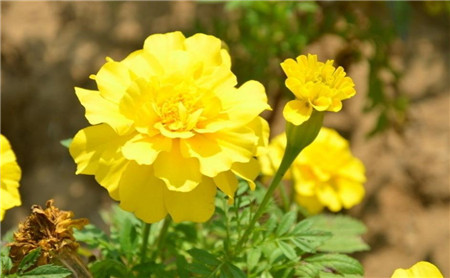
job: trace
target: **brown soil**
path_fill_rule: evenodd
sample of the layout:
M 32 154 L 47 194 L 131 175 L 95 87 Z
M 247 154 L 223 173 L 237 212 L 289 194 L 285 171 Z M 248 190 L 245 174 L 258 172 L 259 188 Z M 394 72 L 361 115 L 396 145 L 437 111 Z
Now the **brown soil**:
M 2 226 L 4 232 L 18 223 L 27 214 L 32 204 L 44 204 L 47 199 L 54 198 L 58 207 L 74 211 L 78 217 L 88 217 L 93 223 L 100 223 L 98 210 L 111 204 L 106 191 L 96 184 L 92 177 L 74 176 L 75 166 L 66 149 L 58 143 L 62 139 L 72 137 L 76 131 L 88 125 L 84 118 L 84 111 L 74 94 L 73 86 L 93 88 L 94 84 L 86 78 L 101 66 L 106 55 L 119 59 L 141 46 L 146 36 L 152 33 L 190 29 L 194 18 L 218 10 L 217 5 L 201 6 L 193 2 L 93 2 L 89 3 L 63 2 L 1 2 L 2 109 L 1 114 L 2 133 L 8 137 L 16 153 L 23 172 L 21 191 L 23 206 L 8 211 Z M 327 116 L 326 125 L 348 132 L 354 153 L 363 160 L 367 169 L 367 195 L 364 203 L 351 210 L 351 214 L 363 220 L 369 228 L 365 238 L 372 248 L 370 252 L 358 254 L 366 269 L 366 277 L 389 277 L 395 268 L 408 267 L 420 260 L 427 260 L 436 264 L 446 277 L 450 277 L 450 201 L 449 158 L 450 154 L 449 129 L 450 125 L 449 46 L 448 29 L 416 13 L 410 29 L 412 33 L 406 41 L 398 41 L 393 57 L 404 71 L 399 89 L 410 98 L 410 106 L 401 132 L 389 130 L 368 140 L 365 136 L 376 120 L 376 113 L 361 113 L 366 99 L 367 89 L 368 63 L 364 60 L 351 66 L 349 73 L 356 82 L 358 95 L 345 103 L 345 109 L 340 113 Z M 317 53 L 326 58 L 332 58 L 341 42 L 338 38 L 327 35 L 309 47 L 309 51 Z M 279 132 L 281 124 L 273 128 Z

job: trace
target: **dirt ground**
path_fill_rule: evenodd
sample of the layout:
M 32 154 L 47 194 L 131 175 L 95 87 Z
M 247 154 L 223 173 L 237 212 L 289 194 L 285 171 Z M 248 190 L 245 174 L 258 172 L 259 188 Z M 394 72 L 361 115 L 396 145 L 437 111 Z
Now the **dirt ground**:
M 92 177 L 74 175 L 75 165 L 65 148 L 58 141 L 71 137 L 80 129 L 88 125 L 84 117 L 84 111 L 75 96 L 73 87 L 94 88 L 94 83 L 87 78 L 91 73 L 95 73 L 104 62 L 105 55 L 119 60 L 132 51 L 141 48 L 145 37 L 152 33 L 187 29 L 191 27 L 196 16 L 205 16 L 207 8 L 195 3 L 183 2 L 93 2 L 89 3 L 61 2 L 1 2 L 1 132 L 10 139 L 23 172 L 20 191 L 22 196 L 23 206 L 8 211 L 1 230 L 6 231 L 23 218 L 32 204 L 44 204 L 47 199 L 54 198 L 59 207 L 74 211 L 78 217 L 87 217 L 94 223 L 100 224 L 99 209 L 108 207 L 110 200 L 105 190 L 96 185 Z M 391 130 L 367 140 L 365 135 L 373 125 L 377 115 L 362 112 L 367 92 L 368 62 L 363 60 L 348 69 L 356 84 L 357 96 L 345 103 L 345 109 L 340 113 L 327 116 L 325 124 L 348 132 L 354 154 L 363 160 L 367 170 L 367 195 L 364 202 L 348 212 L 363 221 L 369 227 L 365 238 L 373 250 L 357 254 L 366 269 L 366 277 L 389 277 L 395 268 L 408 267 L 420 260 L 429 260 L 440 268 L 445 277 L 450 277 L 450 141 L 449 30 L 419 14 L 412 20 L 411 32 L 406 41 L 399 41 L 395 58 L 404 72 L 399 89 L 409 97 L 410 104 L 402 132 Z M 331 58 L 340 41 L 332 36 L 325 37 L 307 48 L 311 52 L 317 53 L 322 57 Z M 273 129 L 280 130 L 280 124 Z M 274 119 L 279 122 L 279 116 Z

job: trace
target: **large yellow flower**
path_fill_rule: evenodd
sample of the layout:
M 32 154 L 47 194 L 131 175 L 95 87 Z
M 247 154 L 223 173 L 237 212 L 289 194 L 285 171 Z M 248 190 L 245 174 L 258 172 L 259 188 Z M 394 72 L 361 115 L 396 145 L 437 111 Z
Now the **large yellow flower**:
M 340 211 L 343 207 L 347 209 L 361 202 L 365 191 L 363 185 L 365 181 L 364 167 L 361 161 L 351 155 L 348 142 L 335 131 L 327 128 L 322 128 L 317 137 L 310 145 L 306 147 L 294 161 L 290 169 L 285 176 L 286 179 L 293 179 L 297 202 L 313 214 L 320 212 L 325 207 L 334 212 Z M 283 133 L 272 140 L 268 148 L 267 155 L 262 157 L 261 161 L 263 174 L 272 176 L 279 165 L 286 145 L 286 135 Z
M 19 184 L 21 177 L 21 170 L 19 166 L 16 161 L 16 157 L 13 151 L 7 138 L 0 134 L 1 153 L 0 162 L 1 167 L 0 174 L 1 178 L 0 215 L 0 221 L 3 220 L 4 215 L 5 211 L 13 207 L 21 205 L 20 195 L 18 190 Z
M 113 199 L 120 200 L 121 208 L 135 213 L 138 218 L 150 223 L 159 221 L 169 213 L 176 222 L 188 220 L 202 222 L 210 218 L 214 210 L 214 198 L 217 186 L 232 199 L 238 184 L 236 175 L 249 181 L 254 187 L 253 179 L 259 174 L 259 165 L 255 158 L 258 150 L 267 139 L 268 125 L 259 115 L 264 109 L 269 109 L 264 87 L 256 81 L 249 81 L 236 89 L 236 78 L 231 71 L 231 62 L 228 52 L 222 48 L 221 41 L 213 36 L 198 33 L 186 39 L 181 32 L 151 35 L 146 39 L 143 49 L 134 52 L 120 62 L 109 59 L 93 78 L 97 83 L 98 91 L 76 88 L 76 94 L 86 110 L 86 117 L 92 126 L 83 129 L 76 134 L 69 150 L 77 165 L 77 174 L 95 175 L 96 180 L 107 189 Z
M 288 59 L 281 63 L 281 66 L 287 76 L 285 84 L 293 93 L 297 99 L 288 102 L 283 111 L 284 118 L 289 122 L 295 125 L 299 125 L 308 120 L 312 113 L 313 109 L 320 111 L 330 111 L 337 112 L 341 110 L 342 106 L 342 100 L 352 97 L 355 93 L 354 84 L 351 78 L 347 77 L 342 67 L 335 68 L 333 65 L 333 60 L 329 60 L 325 63 L 317 62 L 317 55 L 308 54 L 308 56 L 302 55 L 298 56 L 296 60 Z
M 428 262 L 424 261 L 420 261 L 408 269 L 396 269 L 392 275 L 391 278 L 443 278 L 442 274 L 436 266 Z

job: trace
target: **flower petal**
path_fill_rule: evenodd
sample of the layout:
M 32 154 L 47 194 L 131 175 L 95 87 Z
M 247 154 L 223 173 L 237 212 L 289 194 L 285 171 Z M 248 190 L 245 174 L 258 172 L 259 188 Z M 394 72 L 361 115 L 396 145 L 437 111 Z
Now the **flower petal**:
M 101 124 L 100 125 L 92 126 L 80 130 L 74 137 L 69 149 L 70 154 L 74 159 L 77 165 L 77 169 L 76 174 L 86 174 L 91 175 L 95 174 L 98 167 L 99 161 L 102 156 L 111 157 L 126 141 L 129 138 L 125 136 L 122 137 L 118 135 L 114 131 L 108 124 Z
M 174 222 L 188 221 L 199 222 L 205 222 L 213 215 L 215 207 L 216 186 L 211 178 L 204 177 L 201 183 L 196 188 L 189 192 L 179 192 L 167 190 L 164 186 L 164 198 L 166 207 Z
M 340 210 L 341 210 L 342 206 L 340 202 L 340 199 L 333 187 L 329 185 L 319 185 L 317 188 L 317 197 L 319 201 L 330 209 L 331 211 L 336 212 Z
M 126 142 L 122 149 L 123 156 L 128 159 L 136 161 L 140 165 L 144 164 L 149 165 L 153 163 L 160 152 L 164 151 L 169 152 L 172 146 L 172 139 L 168 138 L 161 135 L 157 135 L 150 137 L 142 134 L 138 134 Z
M 129 69 L 122 63 L 113 61 L 109 61 L 103 65 L 99 71 L 95 76 L 95 79 L 99 90 L 102 97 L 110 101 L 118 104 L 126 90 L 130 85 L 131 81 L 131 77 Z
M 168 189 L 174 191 L 187 192 L 191 191 L 198 186 L 202 179 L 202 176 L 199 170 L 200 167 L 198 159 L 191 157 L 183 157 L 180 152 L 177 144 L 174 144 L 172 150 L 169 152 L 161 152 L 155 161 L 154 166 L 154 175 L 164 181 Z
M 154 223 L 159 221 L 167 215 L 167 211 L 165 207 L 163 191 L 165 186 L 163 182 L 154 176 L 152 167 L 147 165 L 139 165 L 134 162 L 130 162 L 130 163 L 124 172 L 119 184 L 120 200 L 120 207 L 125 210 L 135 213 L 136 217 L 137 217 L 148 223 Z
M 336 180 L 336 182 L 338 194 L 344 207 L 348 209 L 360 203 L 362 200 L 365 194 L 365 190 L 361 183 L 362 182 L 357 182 L 346 179 L 344 179 L 340 178 Z
M 259 114 L 265 110 L 271 110 L 270 106 L 267 103 L 267 96 L 265 92 L 265 89 L 261 83 L 252 80 L 245 83 L 238 89 L 228 91 L 219 96 L 222 103 L 222 108 L 228 114 L 230 118 L 227 122 L 227 127 L 232 127 L 238 125 L 245 125 L 257 118 Z
M 251 190 L 254 190 L 256 186 L 254 180 L 256 179 L 260 172 L 261 168 L 259 162 L 254 158 L 253 158 L 247 163 L 241 163 L 237 162 L 233 164 L 231 168 L 232 172 L 241 178 L 247 181 Z
M 226 171 L 226 172 L 219 173 L 218 175 L 213 178 L 214 182 L 219 189 L 226 194 L 229 198 L 229 204 L 232 204 L 234 199 L 234 195 L 238 186 L 238 181 L 235 175 L 230 171 Z
M 298 100 L 293 100 L 288 102 L 284 108 L 283 113 L 285 119 L 289 122 L 295 125 L 299 125 L 306 121 L 310 118 L 312 111 L 312 107 L 306 102 Z
M 111 157 L 109 151 L 106 157 L 106 151 L 103 155 L 99 160 L 98 167 L 95 173 L 95 180 L 103 187 L 107 190 L 111 198 L 115 200 L 119 200 L 120 198 L 119 183 L 125 170 L 130 162 L 130 161 L 125 159 L 120 152 L 120 150 L 116 150 L 116 151 Z
M 173 32 L 164 34 L 154 34 L 150 36 L 145 40 L 143 49 L 148 52 L 154 56 L 165 69 L 169 69 L 170 65 L 167 63 L 169 60 L 173 51 L 180 50 L 184 50 L 185 46 L 184 45 L 185 37 L 180 31 Z
M 106 123 L 112 127 L 113 127 L 116 132 L 120 134 L 125 134 L 129 129 L 132 123 L 133 122 L 122 115 L 119 111 L 118 104 L 103 98 L 100 92 L 98 91 L 82 89 L 83 88 L 75 88 L 76 94 L 81 104 L 85 107 L 86 113 L 85 115 L 89 122 L 89 123 L 93 125 L 102 123 Z
M 232 164 L 236 162 L 247 162 L 252 158 L 257 142 L 259 138 L 248 128 L 240 128 L 232 131 L 222 132 L 218 132 L 215 134 L 198 134 L 194 137 L 181 140 L 181 151 L 185 157 L 196 157 L 200 162 L 200 169 L 201 173 L 207 176 L 212 177 L 216 176 L 218 173 L 230 170 Z

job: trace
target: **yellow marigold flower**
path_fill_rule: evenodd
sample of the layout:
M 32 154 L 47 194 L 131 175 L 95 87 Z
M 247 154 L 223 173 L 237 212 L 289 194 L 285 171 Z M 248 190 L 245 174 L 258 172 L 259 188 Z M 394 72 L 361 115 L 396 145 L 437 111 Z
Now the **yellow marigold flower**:
M 342 100 L 352 97 L 355 93 L 354 84 L 351 78 L 347 77 L 342 67 L 335 68 L 333 65 L 334 60 L 329 60 L 324 63 L 317 61 L 317 55 L 308 54 L 308 56 L 302 55 L 298 56 L 296 60 L 288 59 L 281 63 L 281 66 L 287 76 L 285 83 L 286 87 L 295 95 L 296 99 L 288 102 L 283 110 L 283 114 L 286 120 L 295 125 L 299 125 L 308 120 L 313 110 L 322 111 L 330 111 L 337 112 L 341 110 L 342 106 Z
M 400 268 L 395 270 L 391 277 L 392 278 L 443 278 L 442 274 L 436 266 L 428 262 L 424 261 L 420 261 L 408 269 L 402 269 Z
M 21 176 L 21 170 L 19 166 L 16 161 L 16 157 L 13 151 L 7 138 L 0 134 L 1 152 L 0 163 L 1 167 L 0 171 L 1 181 L 0 214 L 0 221 L 3 220 L 4 215 L 5 211 L 13 207 L 21 205 L 21 201 L 20 196 L 18 189 Z
M 317 137 L 310 145 L 306 147 L 294 161 L 290 169 L 284 177 L 293 180 L 296 194 L 296 201 L 313 214 L 320 212 L 325 207 L 334 212 L 340 211 L 343 207 L 347 209 L 361 202 L 365 192 L 363 185 L 366 179 L 364 166 L 361 161 L 351 155 L 348 142 L 335 131 L 327 128 L 322 128 Z M 272 140 L 268 148 L 267 155 L 262 157 L 261 161 L 263 174 L 272 176 L 280 163 L 286 146 L 286 135 L 283 133 Z
M 254 157 L 267 140 L 268 124 L 259 115 L 264 109 L 269 109 L 264 87 L 257 81 L 248 81 L 238 88 L 235 75 L 231 71 L 230 57 L 218 38 L 203 34 L 198 34 L 185 38 L 181 32 L 151 35 L 145 41 L 143 49 L 134 52 L 119 63 L 110 59 L 94 77 L 99 90 L 76 89 L 76 94 L 86 110 L 86 117 L 92 126 L 83 129 L 76 134 L 69 150 L 77 165 L 77 174 L 95 175 L 96 180 L 107 189 L 112 198 L 119 201 L 123 209 L 134 212 L 136 216 L 149 223 L 157 222 L 170 213 L 175 222 L 186 221 L 204 222 L 210 218 L 214 210 L 214 198 L 217 186 L 232 199 L 237 187 L 238 181 L 235 175 L 247 180 L 254 186 L 253 179 L 259 174 L 259 165 Z
M 77 255 L 78 244 L 73 235 L 73 228 L 82 229 L 88 222 L 87 218 L 73 219 L 73 212 L 61 210 L 54 206 L 54 200 L 49 200 L 46 204 L 45 210 L 41 206 L 33 205 L 31 213 L 23 223 L 19 224 L 19 229 L 14 234 L 14 242 L 7 245 L 11 247 L 10 254 L 13 264 L 12 274 L 14 273 L 22 260 L 26 255 L 37 248 L 41 248 L 41 254 L 34 266 L 38 266 L 56 262 L 62 263 L 75 272 L 87 272 Z

